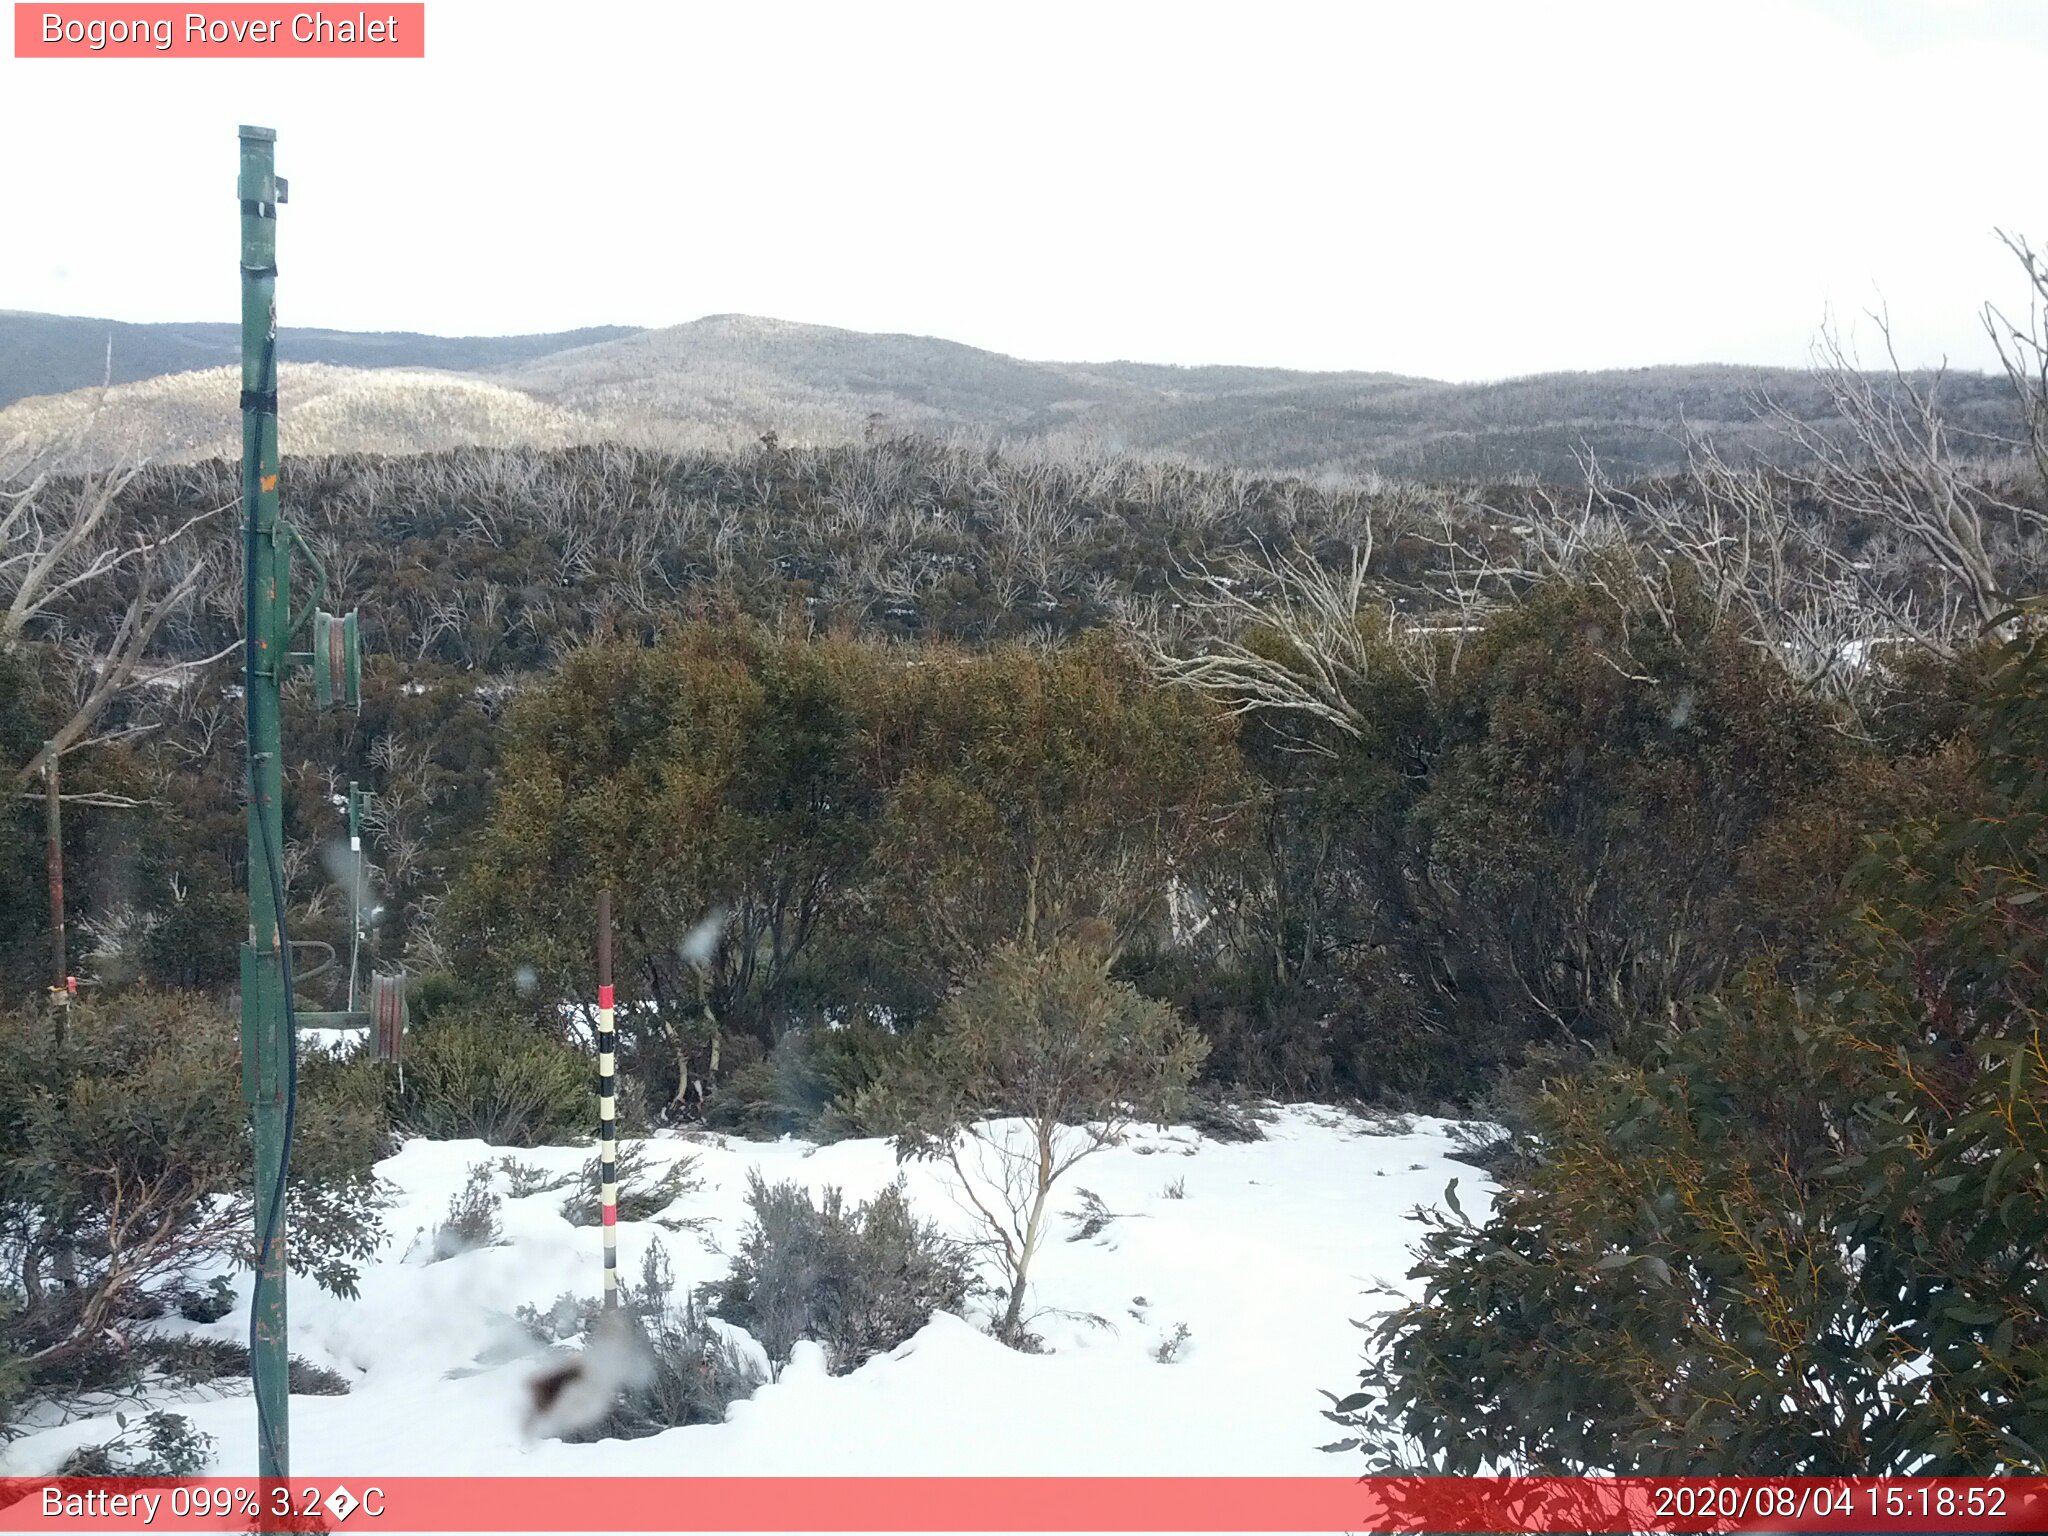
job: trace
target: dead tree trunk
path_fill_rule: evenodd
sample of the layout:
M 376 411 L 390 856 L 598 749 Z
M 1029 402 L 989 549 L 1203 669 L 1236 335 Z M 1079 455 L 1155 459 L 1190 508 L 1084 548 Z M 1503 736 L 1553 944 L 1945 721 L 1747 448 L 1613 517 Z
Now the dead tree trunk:
M 69 1001 L 65 912 L 64 870 L 62 838 L 60 776 L 61 754 L 54 750 L 54 743 L 46 743 L 44 760 L 46 857 L 49 899 L 52 962 L 51 997 L 57 1043 L 61 1045 L 64 1039 L 65 1013 Z

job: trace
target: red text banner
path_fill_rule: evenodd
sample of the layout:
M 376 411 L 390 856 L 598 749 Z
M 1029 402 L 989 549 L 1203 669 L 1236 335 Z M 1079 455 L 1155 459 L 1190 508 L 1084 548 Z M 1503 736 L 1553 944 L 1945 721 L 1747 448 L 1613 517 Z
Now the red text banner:
M 16 58 L 425 58 L 425 3 L 321 6 L 234 3 L 205 5 L 15 3 L 14 9 L 14 51 Z
M 308 1530 L 386 1532 L 1354 1532 L 1984 1532 L 2048 1530 L 2048 1479 L 1592 1478 L 723 1478 L 719 1477 L 429 1478 L 363 1476 L 266 1482 L 256 1479 L 10 1479 L 0 1484 L 0 1531 L 189 1531 Z

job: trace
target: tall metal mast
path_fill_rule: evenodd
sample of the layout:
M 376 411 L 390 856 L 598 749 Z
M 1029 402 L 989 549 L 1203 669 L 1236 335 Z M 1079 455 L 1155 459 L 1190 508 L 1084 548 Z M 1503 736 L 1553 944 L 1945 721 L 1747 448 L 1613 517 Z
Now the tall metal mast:
M 254 1149 L 256 1281 L 252 1301 L 250 1352 L 258 1425 L 259 1475 L 279 1479 L 289 1474 L 286 1192 L 296 1104 L 299 1027 L 363 1030 L 375 1058 L 396 1063 L 407 1014 L 404 975 L 371 973 L 368 1006 L 360 1009 L 356 978 L 360 939 L 361 821 L 369 797 L 351 783 L 348 810 L 354 885 L 349 983 L 343 1011 L 297 1011 L 293 996 L 292 942 L 285 930 L 281 740 L 282 682 L 292 667 L 311 671 L 313 702 L 318 710 L 359 709 L 361 670 L 358 615 L 331 613 L 317 606 L 327 591 L 327 573 L 311 547 L 280 514 L 275 290 L 276 212 L 287 196 L 287 183 L 274 174 L 274 130 L 243 125 L 240 131 L 243 471 L 245 586 L 245 705 L 247 722 L 249 937 L 241 952 L 243 1087 L 250 1111 Z M 297 613 L 291 609 L 290 554 L 296 545 L 314 576 L 312 597 Z M 290 649 L 301 632 L 308 636 L 308 651 Z
M 269 1479 L 289 1473 L 285 1194 L 296 1083 L 296 1039 L 289 1011 L 290 960 L 283 941 L 281 688 L 290 629 L 288 551 L 279 531 L 275 278 L 276 212 L 288 189 L 274 174 L 274 129 L 242 126 L 240 143 L 243 477 L 245 584 L 245 703 L 247 723 L 249 940 L 241 952 L 243 1079 L 254 1141 L 256 1268 L 250 1343 L 258 1429 L 259 1474 Z

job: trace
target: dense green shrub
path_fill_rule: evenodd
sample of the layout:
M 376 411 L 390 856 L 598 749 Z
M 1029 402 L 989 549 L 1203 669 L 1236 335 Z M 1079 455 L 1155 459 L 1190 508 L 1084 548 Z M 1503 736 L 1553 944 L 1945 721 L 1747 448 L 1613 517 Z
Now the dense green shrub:
M 1359 967 L 1379 1008 L 1414 999 L 1397 1029 L 1371 1031 L 1372 1049 L 1407 1068 L 1397 1087 L 1468 1093 L 1530 1043 L 1573 1039 L 1637 1050 L 1661 1029 L 1672 1005 L 1715 985 L 1750 953 L 1757 895 L 1737 880 L 1746 849 L 1786 810 L 1828 782 L 1848 749 L 1824 706 L 1796 695 L 1781 670 L 1734 624 L 1680 584 L 1666 618 L 1593 586 L 1550 584 L 1486 625 L 1447 694 L 1425 789 L 1404 815 L 1396 882 L 1381 887 L 1400 923 L 1387 929 Z
M 1431 1218 L 1417 1271 L 1425 1299 L 1389 1316 L 1358 1391 L 1337 1406 L 1381 1464 L 1473 1473 L 1492 1464 L 1537 1472 L 1963 1474 L 2043 1470 L 2048 1427 L 2048 927 L 2048 644 L 2015 643 L 1967 726 L 1973 768 L 1967 795 L 1872 840 L 1852 882 L 1857 899 L 1817 987 L 1799 990 L 1762 968 L 1687 1014 L 1640 1062 L 1610 1058 L 1556 1086 L 1534 1108 L 1538 1155 L 1482 1224 L 1451 1215 Z
M 32 1377 L 31 1365 L 18 1337 L 19 1300 L 11 1292 L 0 1290 L 0 1442 L 14 1434 L 12 1426 L 17 1411 L 29 1393 Z
M 1200 1079 L 1208 1088 L 1263 1094 L 1285 1100 L 1327 1098 L 1355 1087 L 1343 1064 L 1343 1043 L 1332 1038 L 1329 1018 L 1317 1004 L 1316 987 L 1308 983 L 1281 984 L 1268 969 L 1245 963 L 1226 965 L 1200 955 L 1145 952 L 1125 958 L 1117 972 L 1145 995 L 1170 1003 L 1197 1028 L 1208 1046 Z
M 507 770 L 493 797 L 492 812 L 449 896 L 448 925 L 458 952 L 474 974 L 509 977 L 527 967 L 548 995 L 581 996 L 588 986 L 589 920 L 600 884 L 614 892 L 616 965 L 656 1010 L 620 1010 L 621 1073 L 637 1078 L 654 1107 L 693 1107 L 692 1084 L 720 1079 L 726 1034 L 771 1039 L 782 993 L 870 842 L 878 788 L 861 743 L 860 714 L 880 653 L 839 639 L 817 641 L 730 619 L 678 625 L 657 647 L 611 643 L 576 651 L 547 685 L 530 691 L 513 706 L 505 726 Z M 689 949 L 684 940 L 708 920 L 714 942 Z
M 1210 1038 L 1221 1080 L 1292 1095 L 1345 1093 L 1418 1105 L 1468 1104 L 1536 1045 L 1570 1042 L 1644 1049 L 1679 1002 L 1718 983 L 1770 943 L 1806 943 L 1814 927 L 1809 891 L 1840 875 L 1849 845 L 1800 850 L 1809 888 L 1771 875 L 1751 852 L 1872 750 L 1850 740 L 1830 706 L 1800 693 L 1740 624 L 1680 578 L 1666 589 L 1594 578 L 1543 582 L 1431 653 L 1361 637 L 1361 659 L 1339 682 L 1351 728 L 1254 709 L 1243 745 L 1267 795 L 1264 846 L 1244 867 L 1230 947 L 1165 986 Z M 1312 672 L 1312 657 L 1257 634 L 1296 672 Z M 1359 627 L 1383 631 L 1404 619 L 1360 614 Z
M 832 1137 L 875 1132 L 854 1123 L 850 1106 L 867 1087 L 886 1078 L 902 1061 L 907 1044 L 902 1037 L 867 1023 L 843 1027 L 793 1030 L 783 1035 L 772 1052 L 729 1073 L 705 1102 L 704 1123 L 712 1128 L 759 1139 L 790 1135 Z
M 228 1011 L 193 995 L 137 991 L 75 1005 L 61 1045 L 42 1011 L 0 1018 L 0 1254 L 23 1288 L 4 1325 L 11 1343 L 36 1355 L 35 1386 L 59 1392 L 127 1370 L 123 1346 L 136 1321 L 160 1314 L 192 1292 L 197 1278 L 249 1257 L 254 1197 L 237 1039 Z M 310 1063 L 300 1077 L 290 1200 L 291 1266 L 341 1294 L 353 1294 L 356 1266 L 372 1252 L 381 1233 L 374 1163 L 385 1147 L 379 1105 L 356 1090 L 356 1079 Z
M 367 654 L 362 713 L 326 718 L 288 689 L 286 838 L 317 849 L 341 830 L 322 781 L 358 779 L 379 792 L 377 961 L 448 956 L 419 994 L 426 1029 L 461 1000 L 588 996 L 591 900 L 599 879 L 615 884 L 621 991 L 663 1012 L 622 1014 L 622 1112 L 729 1086 L 721 1124 L 795 1130 L 816 1090 L 750 1063 L 787 1030 L 867 1017 L 915 1032 L 999 938 L 1047 938 L 1080 913 L 1110 918 L 1127 956 L 1156 947 L 1193 974 L 1168 996 L 1211 1042 L 1210 1080 L 1282 1094 L 1469 1101 L 1536 1043 L 1633 1030 L 1768 947 L 1804 954 L 1854 816 L 1860 768 L 1937 748 L 1962 717 L 1968 673 L 1889 646 L 1860 744 L 1783 685 L 1759 636 L 1692 596 L 1660 615 L 1624 582 L 1523 583 L 1480 635 L 1436 603 L 1445 537 L 1517 566 L 1548 491 L 1528 486 L 1431 491 L 1239 476 L 1132 462 L 1047 463 L 909 439 L 843 449 L 675 455 L 592 449 L 295 462 L 307 525 L 359 552 Z M 71 787 L 126 771 L 152 806 L 66 810 L 75 969 L 109 986 L 135 976 L 228 992 L 246 916 L 238 882 L 247 832 L 229 656 L 192 673 L 192 700 L 131 744 L 74 753 Z M 1201 582 L 1254 544 L 1336 569 L 1369 537 L 1355 668 L 1342 680 L 1357 734 L 1257 709 L 1235 722 L 1104 634 L 1133 601 L 1179 627 Z M 39 991 L 48 952 L 34 800 L 0 815 L 1 986 Z M 135 532 L 164 532 L 233 491 L 231 464 L 151 470 L 121 498 Z M 67 684 L 39 641 L 0 676 L 0 758 L 26 759 Z M 342 908 L 322 859 L 304 860 L 290 880 L 295 930 L 334 939 Z M 233 642 L 232 604 L 198 604 L 165 646 L 192 661 Z M 120 620 L 117 585 L 73 594 L 66 633 L 104 643 Z M 701 967 L 680 941 L 722 911 L 728 942 Z M 1245 645 L 1285 660 L 1285 625 L 1241 615 Z M 2040 560 L 2000 536 L 2007 588 L 2033 585 Z M 1859 541 L 1820 487 L 1798 514 Z M 1191 941 L 1161 912 L 1169 889 L 1202 909 Z M 1944 576 L 1926 567 L 1896 577 L 1937 608 Z M 1402 643 L 1408 626 L 1461 630 L 1435 652 Z M 1284 595 L 1258 579 L 1237 589 L 1270 616 Z M 1690 489 L 1639 487 L 1659 507 Z M 1841 784 L 1832 808 L 1801 801 Z
M 593 1059 L 517 1016 L 486 1009 L 445 1014 L 407 1038 L 403 1087 L 398 1090 L 395 1119 L 407 1133 L 438 1139 L 478 1138 L 494 1145 L 528 1147 L 588 1136 L 596 1127 L 595 1083 Z
M 770 1185 L 756 1172 L 750 1174 L 748 1202 L 753 1214 L 727 1277 L 706 1288 L 706 1298 L 722 1318 L 750 1331 L 777 1367 L 787 1363 L 796 1340 L 810 1338 L 824 1346 L 831 1371 L 842 1374 L 903 1342 L 927 1325 L 936 1311 L 960 1312 L 973 1288 L 973 1269 L 967 1251 L 912 1215 L 900 1181 L 849 1211 L 839 1189 L 827 1187 L 817 1203 L 801 1185 L 787 1181 Z
M 708 1128 L 762 1141 L 786 1135 L 799 1135 L 808 1129 L 823 1106 L 810 1102 L 809 1084 L 802 1082 L 788 1057 L 797 1054 L 779 1047 L 776 1051 L 728 1070 L 703 1103 L 703 1124 Z
M 915 658 L 841 635 L 813 636 L 725 618 L 678 625 L 655 646 L 607 643 L 574 653 L 556 679 L 522 697 L 508 719 L 505 780 L 447 904 L 449 935 L 473 974 L 511 977 L 527 967 L 556 996 L 587 986 L 587 924 L 601 874 L 618 904 L 617 965 L 656 1007 L 621 1011 L 621 1069 L 672 1114 L 691 1114 L 737 1070 L 746 1074 L 719 1113 L 722 1124 L 793 1128 L 804 1109 L 849 1095 L 831 1062 L 877 1037 L 832 1043 L 821 1028 L 769 1075 L 734 1050 L 741 1041 L 762 1052 L 793 1027 L 929 1011 L 1000 942 L 1045 943 L 1081 920 L 1105 920 L 1128 942 L 1161 927 L 1170 879 L 1188 879 L 1236 835 L 1245 791 L 1228 718 L 1198 695 L 1155 688 L 1139 654 L 1103 633 L 1055 650 L 1015 644 L 980 653 L 935 646 Z
M 11 791 L 0 810 L 0 888 L 8 892 L 8 899 L 0 905 L 0 976 L 8 977 L 8 991 L 27 991 L 32 982 L 48 981 L 48 948 L 41 941 L 47 932 L 48 910 L 41 835 L 42 803 Z M 9 770 L 30 760 L 47 734 L 50 716 L 30 655 L 0 646 L 0 765 Z

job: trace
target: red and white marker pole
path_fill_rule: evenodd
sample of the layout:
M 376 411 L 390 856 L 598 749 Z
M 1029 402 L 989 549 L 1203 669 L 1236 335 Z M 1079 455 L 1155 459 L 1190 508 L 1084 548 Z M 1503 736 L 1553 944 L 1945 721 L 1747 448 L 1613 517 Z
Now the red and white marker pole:
M 618 1306 L 617 1223 L 616 1043 L 614 989 L 612 979 L 612 933 L 610 891 L 599 891 L 597 951 L 598 1005 L 596 1036 L 598 1059 L 600 1198 L 603 1250 L 603 1306 L 608 1312 Z

